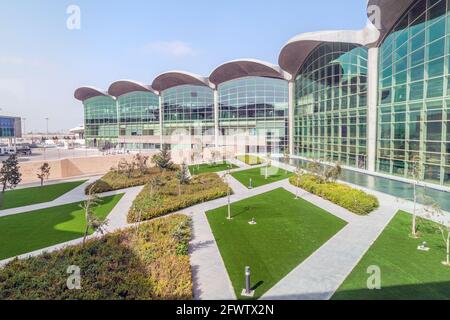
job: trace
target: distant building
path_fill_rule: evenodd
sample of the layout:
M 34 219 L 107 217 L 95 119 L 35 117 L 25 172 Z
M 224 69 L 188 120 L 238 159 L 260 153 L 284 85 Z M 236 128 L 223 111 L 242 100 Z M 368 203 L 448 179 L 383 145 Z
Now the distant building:
M 69 130 L 69 132 L 70 134 L 75 136 L 77 140 L 78 139 L 84 139 L 84 133 L 85 131 L 84 126 L 80 126 Z
M 21 118 L 18 117 L 0 116 L 0 139 L 10 138 L 20 138 L 22 137 L 22 133 Z

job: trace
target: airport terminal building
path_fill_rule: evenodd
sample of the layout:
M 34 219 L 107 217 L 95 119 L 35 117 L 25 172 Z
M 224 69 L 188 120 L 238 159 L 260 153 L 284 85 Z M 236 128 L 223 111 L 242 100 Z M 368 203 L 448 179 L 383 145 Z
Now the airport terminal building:
M 436 185 L 450 186 L 450 0 L 370 0 L 368 4 L 369 16 L 379 13 L 372 25 L 358 31 L 330 31 L 301 34 L 292 39 L 282 48 L 277 65 L 251 59 L 235 60 L 219 66 L 207 77 L 180 71 L 167 72 L 160 75 L 149 85 L 127 80 L 115 81 L 106 91 L 84 86 L 76 90 L 75 98 L 83 102 L 85 118 L 85 137 L 89 146 L 116 145 L 129 149 L 157 149 L 175 143 L 173 137 L 189 137 L 189 146 L 200 145 L 208 147 L 241 147 L 245 152 L 280 154 L 286 151 L 295 156 L 341 163 L 347 167 L 398 177 L 408 178 L 413 162 L 419 161 L 423 166 L 423 180 Z
M 1 116 L 0 114 L 0 139 L 11 139 L 18 138 L 22 137 L 21 120 L 21 118 L 17 117 Z

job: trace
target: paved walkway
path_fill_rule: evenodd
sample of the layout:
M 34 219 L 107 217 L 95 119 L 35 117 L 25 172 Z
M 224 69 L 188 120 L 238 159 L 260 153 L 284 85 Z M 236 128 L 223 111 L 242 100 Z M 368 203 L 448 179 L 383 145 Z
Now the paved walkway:
M 80 202 L 86 200 L 85 190 L 86 186 L 98 179 L 96 178 L 92 178 L 88 180 L 88 181 L 58 198 L 53 201 L 48 202 L 44 203 L 27 206 L 9 209 L 0 211 L 0 217 L 29 212 L 52 207 L 73 203 Z M 98 195 L 101 197 L 106 197 L 124 193 L 127 189 L 123 190 L 120 190 L 103 193 Z
M 110 193 L 101 194 L 100 196 L 107 196 L 107 194 L 125 194 L 113 209 L 108 216 L 108 224 L 105 231 L 108 232 L 114 232 L 129 227 L 127 220 L 127 215 L 133 201 L 142 189 L 144 187 L 136 187 L 132 188 L 121 190 Z M 36 251 L 18 256 L 19 259 L 25 259 L 31 257 L 38 256 L 44 253 L 48 253 L 60 250 L 64 248 L 82 243 L 82 238 L 48 247 Z M 17 257 L 10 258 L 0 261 L 0 267 L 1 267 Z M 87 238 L 89 239 L 98 238 L 103 235 L 99 233 L 95 233 Z M 70 196 L 68 199 L 74 200 Z

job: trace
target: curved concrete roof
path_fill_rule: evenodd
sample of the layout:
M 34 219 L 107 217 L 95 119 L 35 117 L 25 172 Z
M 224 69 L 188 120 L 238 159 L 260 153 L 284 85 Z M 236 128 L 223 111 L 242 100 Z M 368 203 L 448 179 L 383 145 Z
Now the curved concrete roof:
M 156 94 L 158 94 L 151 86 L 145 85 L 141 83 L 135 81 L 127 80 L 120 80 L 111 84 L 108 90 L 108 93 L 112 96 L 119 97 L 125 94 L 138 91 L 141 92 L 150 92 Z
M 94 87 L 90 87 L 86 86 L 87 87 L 81 87 L 76 90 L 74 94 L 75 99 L 79 100 L 80 101 L 84 101 L 91 98 L 99 96 L 108 96 L 112 98 L 114 98 L 107 93 L 107 92 L 100 89 L 98 89 Z
M 364 46 L 372 43 L 378 40 L 379 34 L 373 26 L 369 26 L 362 30 L 352 31 L 354 30 L 328 31 L 316 32 L 300 34 L 288 41 L 281 51 L 279 58 L 279 63 L 280 67 L 290 73 L 294 77 L 298 72 L 310 54 L 320 45 L 324 43 L 349 43 Z
M 192 73 L 181 71 L 169 71 L 171 72 L 166 72 L 156 77 L 151 87 L 160 92 L 175 87 L 183 85 L 196 85 L 201 86 L 212 87 L 208 79 L 204 77 Z
M 379 44 L 392 29 L 398 21 L 404 14 L 413 4 L 417 0 L 368 0 L 368 17 L 371 18 L 374 13 L 370 6 L 376 6 L 381 9 L 380 14 L 379 28 L 380 34 L 379 41 L 376 43 Z
M 263 61 L 252 59 L 243 59 L 227 62 L 216 68 L 210 75 L 210 82 L 216 85 L 216 86 L 228 81 L 240 78 L 253 76 L 256 77 L 266 77 L 290 80 L 291 76 L 282 70 L 279 66 Z

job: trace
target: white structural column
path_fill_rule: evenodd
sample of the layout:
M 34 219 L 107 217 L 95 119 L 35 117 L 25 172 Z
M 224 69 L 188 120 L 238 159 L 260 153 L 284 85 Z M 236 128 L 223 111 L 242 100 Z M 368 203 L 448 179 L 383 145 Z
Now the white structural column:
M 214 91 L 214 135 L 215 147 L 218 148 L 219 146 L 219 134 L 220 136 L 219 127 L 219 95 L 217 87 Z
M 367 127 L 368 158 L 367 159 L 368 165 L 367 169 L 372 172 L 376 172 L 377 128 L 378 118 L 377 114 L 378 92 L 378 66 L 379 48 L 375 47 L 369 48 L 368 57 L 368 98 Z
M 159 118 L 160 134 L 160 138 L 161 150 L 163 149 L 163 145 L 164 141 L 163 136 L 164 135 L 163 130 L 163 113 L 162 100 L 162 96 L 160 93 L 159 100 L 159 113 L 160 117 Z
M 295 122 L 294 118 L 295 112 L 295 82 L 293 81 L 289 81 L 289 111 L 288 109 L 289 117 L 289 131 L 288 129 L 289 135 L 289 151 L 290 155 L 294 155 L 294 126 Z

